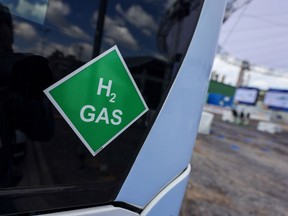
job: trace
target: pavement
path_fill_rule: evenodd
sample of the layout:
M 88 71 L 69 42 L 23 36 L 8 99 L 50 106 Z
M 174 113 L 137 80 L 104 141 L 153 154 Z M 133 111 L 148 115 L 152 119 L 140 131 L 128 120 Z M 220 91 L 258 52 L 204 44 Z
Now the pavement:
M 284 216 L 288 215 L 288 133 L 287 130 L 277 134 L 271 134 L 257 131 L 257 121 L 252 121 L 249 126 L 237 125 L 221 121 L 220 115 L 216 115 L 213 121 L 211 135 L 198 135 L 191 160 L 192 169 L 190 178 L 181 210 L 181 216 L 245 216 L 249 215 L 264 216 Z

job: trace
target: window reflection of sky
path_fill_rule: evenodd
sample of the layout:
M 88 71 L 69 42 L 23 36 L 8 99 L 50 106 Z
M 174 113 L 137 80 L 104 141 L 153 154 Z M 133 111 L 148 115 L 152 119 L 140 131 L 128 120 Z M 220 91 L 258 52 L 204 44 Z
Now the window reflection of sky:
M 45 12 L 45 21 L 43 19 L 41 24 L 40 15 L 38 20 L 34 17 L 25 16 L 18 13 L 14 19 L 15 31 L 15 42 L 14 46 L 16 51 L 27 52 L 33 52 L 47 56 L 57 49 L 67 55 L 72 55 L 86 61 L 90 59 L 92 54 L 94 36 L 96 23 L 98 15 L 98 7 L 99 1 L 89 0 L 82 1 L 76 0 L 67 0 L 63 1 L 57 0 L 44 0 L 38 1 L 34 0 L 30 0 L 25 3 L 31 8 L 26 11 L 35 10 L 34 14 L 37 14 L 36 10 L 40 4 L 48 6 Z M 140 2 L 138 1 L 131 5 L 125 1 L 113 0 L 108 1 L 102 45 L 102 51 L 116 44 L 119 48 L 124 56 L 147 55 L 159 56 L 156 42 L 156 38 L 159 22 L 166 9 L 167 5 L 170 1 L 155 1 L 145 0 Z M 22 5 L 24 0 L 15 0 L 11 1 L 5 0 L 0 0 L 3 3 L 10 6 L 13 15 L 14 11 Z M 155 8 L 162 8 L 164 11 L 155 11 Z M 45 10 L 39 9 L 40 14 Z M 20 18 L 19 17 L 25 18 L 25 21 Z
M 0 2 L 7 6 L 10 10 L 12 14 L 38 23 L 43 24 L 45 20 L 45 17 L 47 8 L 48 0 L 0 0 Z

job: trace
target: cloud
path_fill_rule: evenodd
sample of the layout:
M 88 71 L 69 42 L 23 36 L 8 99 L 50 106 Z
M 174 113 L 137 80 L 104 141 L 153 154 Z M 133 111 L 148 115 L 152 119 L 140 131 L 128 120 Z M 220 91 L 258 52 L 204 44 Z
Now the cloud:
M 105 17 L 105 23 L 104 27 L 105 29 L 110 28 L 116 26 L 120 26 L 118 25 L 124 26 L 125 24 L 124 20 L 121 20 L 123 19 L 116 17 L 118 18 L 114 18 L 114 19 L 107 15 Z M 91 21 L 91 25 L 92 23 L 93 28 L 96 28 L 98 16 L 98 11 L 95 11 L 93 15 Z
M 269 85 L 266 81 L 262 80 L 253 80 L 249 86 L 252 86 L 260 89 L 267 90 L 269 87 Z
M 176 1 L 177 0 L 167 0 L 167 2 L 165 4 L 165 8 L 167 9 L 171 7 Z
M 37 33 L 34 27 L 31 25 L 25 22 L 18 22 L 14 21 L 14 31 L 16 35 L 17 36 L 26 40 L 30 40 L 34 39 L 38 37 Z
M 218 56 L 216 56 L 214 60 L 214 62 L 213 66 L 212 71 L 217 71 L 215 72 L 221 76 L 225 75 L 226 79 L 225 80 L 225 84 L 234 85 L 236 85 L 240 69 L 239 66 L 232 65 L 228 63 L 223 60 Z
M 54 0 L 49 2 L 49 9 L 47 12 L 47 19 L 53 24 L 66 34 L 75 38 L 77 38 L 87 40 L 91 40 L 91 36 L 90 36 L 78 26 L 72 24 L 68 22 L 66 17 L 71 13 L 71 9 L 69 5 L 59 0 Z
M 78 38 L 89 40 L 92 38 L 79 27 L 80 26 L 74 25 L 69 25 L 71 26 L 67 26 L 63 28 L 63 31 L 69 35 L 73 37 Z
M 106 36 L 105 40 L 106 42 L 110 42 L 110 45 L 116 44 L 118 43 L 125 46 L 130 48 L 134 50 L 137 50 L 139 47 L 136 41 L 129 31 L 126 27 L 116 26 L 106 32 Z
M 280 77 L 258 73 L 259 69 L 255 71 L 253 71 L 253 67 L 250 72 L 245 74 L 244 79 L 249 87 L 254 87 L 266 90 L 269 88 L 280 88 L 287 89 L 288 83 L 288 79 L 283 77 Z M 227 62 L 226 60 L 221 59 L 220 55 L 216 55 L 214 62 L 212 71 L 216 71 L 220 76 L 226 75 L 225 84 L 229 84 L 235 86 L 237 82 L 239 74 L 240 68 L 240 66 L 237 66 Z M 249 74 L 250 78 L 247 78 Z
M 66 16 L 69 15 L 71 10 L 69 5 L 62 2 L 63 1 L 56 0 L 52 0 L 54 1 L 50 1 L 49 5 L 49 9 L 47 12 L 47 19 L 54 24 L 62 25 L 67 23 L 67 21 L 65 19 Z
M 44 23 L 46 13 L 47 9 L 48 0 L 43 0 L 35 2 L 37 3 L 32 3 L 28 0 L 24 0 L 12 1 L 8 3 L 8 0 L 7 1 L 6 3 L 4 0 L 5 6 L 7 6 L 8 7 L 11 13 L 15 15 L 29 20 L 35 22 L 42 24 Z
M 135 50 L 139 49 L 139 46 L 136 40 L 130 32 L 128 28 L 124 25 L 124 21 L 120 18 L 112 18 L 107 15 L 106 14 L 105 20 L 104 37 L 103 37 L 105 42 L 111 46 L 116 44 L 124 46 L 133 50 Z M 92 23 L 95 24 L 98 17 L 98 13 L 96 12 L 95 12 L 92 18 Z
M 147 36 L 151 36 L 152 34 L 150 30 L 148 29 L 144 29 L 142 30 L 143 34 L 145 34 Z
M 250 75 L 250 79 L 249 86 L 255 87 L 266 90 L 270 88 L 285 89 L 287 89 L 288 83 L 288 79 L 284 77 L 278 77 L 273 75 L 269 75 L 261 74 L 251 71 Z
M 24 17 L 30 20 L 43 24 L 44 22 L 45 17 L 47 9 L 47 1 L 45 2 L 42 1 L 42 3 L 34 3 L 34 4 L 24 0 L 19 0 L 18 3 L 18 4 L 15 9 L 16 13 L 20 16 Z
M 141 6 L 137 5 L 133 5 L 126 11 L 123 10 L 120 4 L 117 4 L 115 8 L 117 12 L 123 16 L 125 20 L 126 20 L 131 24 L 136 27 L 140 29 L 143 33 L 147 35 L 151 35 L 152 31 L 156 31 L 158 27 L 158 26 L 153 17 L 144 10 Z
M 93 46 L 91 44 L 83 42 L 79 42 L 81 43 L 77 43 L 75 48 L 78 49 L 78 53 L 79 51 L 80 46 L 82 49 L 82 53 L 81 60 L 83 60 L 87 61 L 91 59 L 92 54 L 93 50 Z

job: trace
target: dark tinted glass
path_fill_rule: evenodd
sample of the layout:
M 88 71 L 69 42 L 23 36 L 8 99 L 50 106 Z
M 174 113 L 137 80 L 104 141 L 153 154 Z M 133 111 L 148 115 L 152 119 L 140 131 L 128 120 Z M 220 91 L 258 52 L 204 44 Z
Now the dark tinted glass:
M 40 0 L 14 1 L 0 0 L 0 67 L 0 133 L 1 137 L 0 152 L 0 214 L 51 211 L 111 203 L 115 198 L 133 163 L 157 114 L 182 61 L 196 26 L 203 3 L 201 0 L 163 1 L 158 0 L 128 1 L 104 0 L 100 1 L 90 0 Z M 93 157 L 61 116 L 52 106 L 42 92 L 47 87 L 86 63 L 93 57 L 113 46 L 118 46 L 149 108 L 148 112 L 131 126 L 97 155 Z

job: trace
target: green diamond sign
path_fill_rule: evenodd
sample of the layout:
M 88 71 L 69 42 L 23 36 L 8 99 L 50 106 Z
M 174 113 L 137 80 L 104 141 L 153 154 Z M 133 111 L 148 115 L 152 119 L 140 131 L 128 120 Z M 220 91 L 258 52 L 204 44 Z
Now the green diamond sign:
M 53 104 L 91 153 L 94 156 L 119 135 L 146 112 L 148 108 L 131 75 L 117 47 L 115 46 L 84 65 L 48 88 L 44 92 Z

